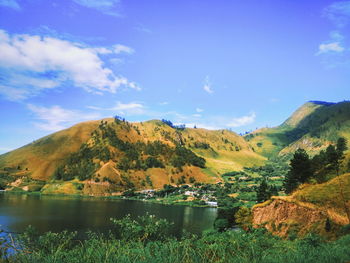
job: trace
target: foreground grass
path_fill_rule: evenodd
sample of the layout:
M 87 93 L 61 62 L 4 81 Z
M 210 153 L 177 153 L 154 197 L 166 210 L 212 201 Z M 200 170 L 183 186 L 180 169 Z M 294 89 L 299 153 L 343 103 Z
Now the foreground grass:
M 254 231 L 249 233 L 228 231 L 221 233 L 211 231 L 204 233 L 202 237 L 189 236 L 180 240 L 172 238 L 161 240 L 151 240 L 145 241 L 137 240 L 117 239 L 112 235 L 105 237 L 90 233 L 88 240 L 82 241 L 74 240 L 74 233 L 63 233 L 59 234 L 49 233 L 37 237 L 36 244 L 22 248 L 19 252 L 8 257 L 4 262 L 14 262 L 33 263 L 40 262 L 47 263 L 60 262 L 64 263 L 85 262 L 143 262 L 158 263 L 210 262 L 237 262 L 241 263 L 248 262 L 317 262 L 348 262 L 350 258 L 350 234 L 334 242 L 325 242 L 316 236 L 309 236 L 303 239 L 293 241 L 280 239 L 259 231 Z

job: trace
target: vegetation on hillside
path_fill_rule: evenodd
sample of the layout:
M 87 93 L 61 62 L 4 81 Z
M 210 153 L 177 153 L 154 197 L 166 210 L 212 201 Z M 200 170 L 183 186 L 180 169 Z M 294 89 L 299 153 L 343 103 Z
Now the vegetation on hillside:
M 337 140 L 336 146 L 330 144 L 324 152 L 323 150 L 312 158 L 311 159 L 304 149 L 299 149 L 294 153 L 293 157 L 290 162 L 290 170 L 286 177 L 284 185 L 285 187 L 285 191 L 287 194 L 291 193 L 301 184 L 315 180 L 319 183 L 325 182 L 336 175 L 339 175 L 341 168 L 343 172 L 347 172 L 349 168 L 348 165 L 343 163 L 345 156 L 345 152 L 347 149 L 347 140 L 342 137 Z
M 58 180 L 70 180 L 77 178 L 82 181 L 93 178 L 100 167 L 100 162 L 114 161 L 116 169 L 126 172 L 130 170 L 146 170 L 150 168 L 164 168 L 171 165 L 181 171 L 184 166 L 196 166 L 201 168 L 205 168 L 205 159 L 196 155 L 195 153 L 179 144 L 172 146 L 157 140 L 149 142 L 137 141 L 133 143 L 129 141 L 120 139 L 116 131 L 116 124 L 109 124 L 105 121 L 101 121 L 99 128 L 92 133 L 92 140 L 88 143 L 83 144 L 77 152 L 70 155 L 63 164 L 58 167 L 54 174 L 54 178 Z M 124 121 L 123 128 L 128 129 L 133 129 L 132 125 Z M 120 124 L 120 119 L 115 120 Z
M 259 129 L 244 136 L 245 138 L 257 152 L 267 157 L 272 157 L 278 155 L 290 156 L 298 148 L 303 148 L 308 152 L 313 154 L 327 147 L 330 142 L 335 142 L 340 137 L 350 138 L 349 127 L 350 129 L 350 102 L 346 101 L 337 103 L 331 103 L 315 101 L 310 101 L 301 107 L 289 118 L 282 124 L 276 127 Z

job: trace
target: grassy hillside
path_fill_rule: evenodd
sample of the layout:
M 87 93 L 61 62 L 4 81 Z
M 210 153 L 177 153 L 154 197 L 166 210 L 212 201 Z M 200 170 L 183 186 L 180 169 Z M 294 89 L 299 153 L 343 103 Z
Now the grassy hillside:
M 78 151 L 82 143 L 86 142 L 90 138 L 91 134 L 99 125 L 99 121 L 90 121 L 86 122 L 80 123 L 68 129 L 63 130 L 42 138 L 18 149 L 2 155 L 0 155 L 0 171 L 4 169 L 8 171 L 14 176 L 19 177 L 25 175 L 27 175 L 34 179 L 47 180 L 56 168 L 59 163 L 63 162 L 66 156 L 73 152 Z
M 303 236 L 310 232 L 313 232 L 330 238 L 334 238 L 341 234 L 342 230 L 342 226 L 346 225 L 350 223 L 346 213 L 350 210 L 350 173 L 342 175 L 322 184 L 304 184 L 290 196 L 276 196 L 266 202 L 253 207 L 253 224 L 256 226 L 264 226 L 271 232 L 280 236 L 296 235 Z
M 314 154 L 325 148 L 331 143 L 335 142 L 340 137 L 344 137 L 350 140 L 350 102 L 331 103 L 315 101 L 312 101 L 305 104 L 296 111 L 282 125 L 272 128 L 265 128 L 257 130 L 244 136 L 257 153 L 267 157 L 272 157 L 278 155 L 287 156 L 294 152 L 298 148 L 305 148 L 309 153 Z
M 115 192 L 131 188 L 141 189 L 154 188 L 161 188 L 165 184 L 178 184 L 200 182 L 214 183 L 222 180 L 219 175 L 228 171 L 240 170 L 245 166 L 251 166 L 264 163 L 265 159 L 254 152 L 246 141 L 235 133 L 226 130 L 214 131 L 202 129 L 178 128 L 172 127 L 161 121 L 155 120 L 137 123 L 131 123 L 117 119 L 110 118 L 99 121 L 84 122 L 62 131 L 50 135 L 14 151 L 0 156 L 0 172 L 4 175 L 17 178 L 16 187 L 21 186 L 22 179 L 28 177 L 38 180 L 45 180 L 48 184 L 42 189 L 46 193 L 72 193 L 99 194 Z

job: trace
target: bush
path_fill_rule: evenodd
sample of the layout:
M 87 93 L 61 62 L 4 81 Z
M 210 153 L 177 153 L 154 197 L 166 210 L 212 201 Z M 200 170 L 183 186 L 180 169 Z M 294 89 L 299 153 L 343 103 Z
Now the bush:
M 173 224 L 164 219 L 157 219 L 154 215 L 147 214 L 143 216 L 139 216 L 137 220 L 131 219 L 130 215 L 128 215 L 122 219 L 110 219 L 116 227 L 117 226 L 118 235 L 122 240 L 131 241 L 139 241 L 143 242 L 156 240 L 163 241 L 169 238 L 171 227 L 172 229 Z

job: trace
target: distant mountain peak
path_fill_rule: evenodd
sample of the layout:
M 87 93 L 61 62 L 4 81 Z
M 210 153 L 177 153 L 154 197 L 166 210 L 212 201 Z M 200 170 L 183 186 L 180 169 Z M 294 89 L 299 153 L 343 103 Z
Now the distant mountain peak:
M 335 104 L 337 103 L 323 101 L 311 100 L 309 102 L 317 105 L 330 106 Z

